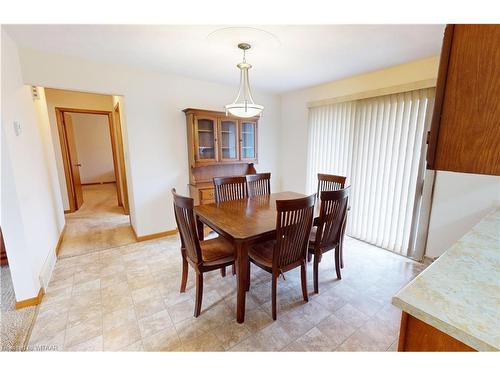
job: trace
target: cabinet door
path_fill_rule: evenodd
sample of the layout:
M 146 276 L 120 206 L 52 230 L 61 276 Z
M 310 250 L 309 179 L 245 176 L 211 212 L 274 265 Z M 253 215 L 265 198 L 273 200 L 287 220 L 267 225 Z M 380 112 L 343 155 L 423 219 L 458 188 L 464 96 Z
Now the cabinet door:
M 217 151 L 216 144 L 217 140 L 216 136 L 217 132 L 216 129 L 217 119 L 208 117 L 197 117 L 196 115 L 194 119 L 195 123 L 195 159 L 199 162 L 215 162 L 217 159 Z
M 221 161 L 235 161 L 239 159 L 238 150 L 238 124 L 237 120 L 227 119 L 221 119 L 219 127 L 219 136 L 218 140 L 219 146 L 219 157 Z
M 446 30 L 437 82 L 436 97 L 427 158 L 429 169 L 469 173 L 500 175 L 500 25 L 467 25 L 448 25 Z
M 240 132 L 241 160 L 257 160 L 257 123 L 253 121 L 241 121 Z

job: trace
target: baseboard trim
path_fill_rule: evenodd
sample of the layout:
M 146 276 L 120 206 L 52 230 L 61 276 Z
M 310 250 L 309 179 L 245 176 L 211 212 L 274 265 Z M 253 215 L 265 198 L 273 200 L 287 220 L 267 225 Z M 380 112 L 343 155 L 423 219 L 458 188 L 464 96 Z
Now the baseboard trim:
M 72 212 L 69 208 L 68 210 L 64 210 L 64 214 L 72 213 L 73 211 Z
M 32 298 L 20 301 L 16 301 L 15 308 L 19 309 L 40 304 L 42 300 L 45 293 L 43 288 L 40 288 L 39 292 L 37 296 Z
M 177 227 L 175 229 L 157 233 L 149 234 L 150 235 L 138 236 L 135 231 L 135 230 L 132 225 L 131 227 L 135 237 L 138 242 L 146 241 L 149 240 L 168 236 L 176 234 L 178 231 Z
M 60 249 L 65 232 L 66 228 L 66 223 L 65 223 L 63 228 L 60 234 L 58 242 L 57 242 L 55 250 L 56 258 L 58 257 L 60 250 Z

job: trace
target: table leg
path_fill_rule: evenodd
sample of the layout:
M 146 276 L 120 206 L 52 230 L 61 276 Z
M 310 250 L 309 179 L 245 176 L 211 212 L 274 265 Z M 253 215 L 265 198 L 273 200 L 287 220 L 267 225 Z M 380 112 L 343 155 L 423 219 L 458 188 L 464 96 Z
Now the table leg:
M 240 241 L 235 241 L 236 253 L 236 264 L 237 286 L 237 323 L 244 323 L 245 313 L 246 290 L 247 284 L 247 278 L 248 256 L 248 247 L 246 242 Z
M 198 216 L 196 216 L 196 223 L 198 235 L 199 240 L 202 241 L 204 240 L 204 225 L 202 221 L 200 220 Z

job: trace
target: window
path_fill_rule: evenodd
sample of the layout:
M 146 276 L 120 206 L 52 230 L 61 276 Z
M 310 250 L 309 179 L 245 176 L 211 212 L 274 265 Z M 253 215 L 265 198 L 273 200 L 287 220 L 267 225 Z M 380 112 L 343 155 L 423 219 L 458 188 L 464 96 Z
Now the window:
M 351 236 L 398 253 L 409 255 L 414 247 L 415 227 L 413 218 L 417 216 L 420 200 L 417 187 L 423 173 L 424 134 L 429 126 L 434 97 L 434 88 L 430 88 L 311 108 L 309 115 L 308 192 L 315 192 L 317 184 L 317 173 L 326 173 L 347 176 L 347 184 L 351 186 L 350 207 L 347 234 Z

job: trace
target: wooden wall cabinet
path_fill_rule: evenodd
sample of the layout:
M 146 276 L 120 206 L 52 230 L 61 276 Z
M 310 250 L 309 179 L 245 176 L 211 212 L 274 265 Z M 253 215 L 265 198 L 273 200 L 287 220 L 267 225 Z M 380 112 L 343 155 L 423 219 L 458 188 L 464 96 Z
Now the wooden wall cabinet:
M 258 118 L 243 119 L 227 115 L 223 112 L 219 112 L 200 109 L 185 108 L 188 142 L 188 150 L 190 174 L 189 188 L 191 197 L 195 199 L 195 204 L 204 204 L 214 202 L 214 196 L 213 177 L 235 176 L 255 173 L 254 163 L 258 162 Z
M 427 165 L 428 169 L 481 174 L 500 175 L 500 25 L 473 25 L 462 24 L 446 26 L 438 75 L 435 104 L 431 127 L 427 157 Z

